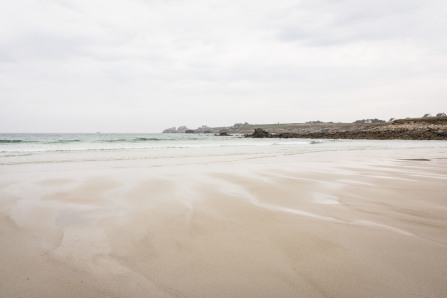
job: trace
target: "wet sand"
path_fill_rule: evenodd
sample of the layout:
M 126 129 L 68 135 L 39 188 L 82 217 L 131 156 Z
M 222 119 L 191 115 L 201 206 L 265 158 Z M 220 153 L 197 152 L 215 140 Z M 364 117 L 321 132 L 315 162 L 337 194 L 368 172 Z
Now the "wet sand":
M 0 297 L 446 297 L 447 290 L 447 151 L 434 148 L 309 153 L 296 155 L 183 158 L 154 160 L 16 165 L 0 167 Z

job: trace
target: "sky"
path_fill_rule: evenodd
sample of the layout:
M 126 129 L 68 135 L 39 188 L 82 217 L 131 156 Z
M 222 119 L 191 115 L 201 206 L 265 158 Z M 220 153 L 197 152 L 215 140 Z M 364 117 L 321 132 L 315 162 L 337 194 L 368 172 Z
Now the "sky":
M 311 121 L 351 122 L 359 119 L 376 118 L 386 120 L 390 118 L 419 117 L 426 113 L 447 112 L 447 1 L 443 0 L 249 0 L 204 1 L 198 0 L 18 0 L 14 1 L 0 0 L 0 132 L 160 132 L 166 128 L 185 125 L 192 129 L 206 124 L 212 127 L 232 125 L 237 122 L 260 123 L 297 123 Z

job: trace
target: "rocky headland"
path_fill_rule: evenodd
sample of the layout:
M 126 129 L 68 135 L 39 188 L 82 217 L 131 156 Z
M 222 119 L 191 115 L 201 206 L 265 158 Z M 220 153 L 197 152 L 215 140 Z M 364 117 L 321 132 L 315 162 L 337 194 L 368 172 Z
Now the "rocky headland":
M 196 133 L 210 133 L 223 136 L 230 135 L 236 135 L 253 138 L 301 138 L 324 139 L 366 139 L 389 140 L 393 139 L 412 140 L 447 140 L 447 116 L 441 116 L 434 117 L 412 118 L 394 120 L 386 122 L 382 121 L 357 121 L 353 123 L 330 123 L 316 122 L 284 124 L 274 124 L 254 125 L 246 123 L 244 124 L 238 124 L 228 127 L 220 127 L 212 128 L 204 125 L 196 130 L 187 130 L 185 126 L 175 130 L 175 128 L 163 131 L 173 133 L 185 132 Z

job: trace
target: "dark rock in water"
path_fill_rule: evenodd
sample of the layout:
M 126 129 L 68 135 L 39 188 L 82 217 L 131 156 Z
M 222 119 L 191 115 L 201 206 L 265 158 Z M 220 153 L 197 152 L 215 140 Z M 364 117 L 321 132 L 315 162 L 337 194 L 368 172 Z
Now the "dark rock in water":
M 256 128 L 253 134 L 249 135 L 245 135 L 245 137 L 258 138 L 268 138 L 272 137 L 269 132 L 266 131 L 260 128 Z
M 195 133 L 195 131 L 190 129 L 185 130 L 185 133 L 190 134 L 191 133 Z
M 226 132 L 221 132 L 218 134 L 214 134 L 217 136 L 231 136 Z
M 281 133 L 274 135 L 274 137 L 281 138 L 299 138 L 300 136 L 299 134 L 295 133 L 283 132 L 285 133 Z

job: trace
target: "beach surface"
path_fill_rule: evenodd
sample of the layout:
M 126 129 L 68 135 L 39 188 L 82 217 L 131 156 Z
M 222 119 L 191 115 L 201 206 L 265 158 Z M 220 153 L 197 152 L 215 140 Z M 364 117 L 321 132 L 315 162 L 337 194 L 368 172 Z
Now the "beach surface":
M 390 149 L 311 152 L 303 154 L 273 154 L 205 156 L 133 160 L 17 164 L 0 166 L 0 297 L 447 297 L 447 148 Z

